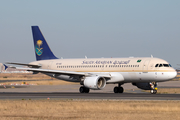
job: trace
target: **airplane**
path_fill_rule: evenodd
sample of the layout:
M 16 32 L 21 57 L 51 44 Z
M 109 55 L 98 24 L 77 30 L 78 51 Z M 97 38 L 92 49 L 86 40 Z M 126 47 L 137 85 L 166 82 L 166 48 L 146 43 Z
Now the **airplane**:
M 114 87 L 114 93 L 123 93 L 124 91 L 123 84 L 130 83 L 135 86 L 141 89 L 146 90 L 150 90 L 150 94 L 157 94 L 157 82 L 163 82 L 168 81 L 176 77 L 177 73 L 175 69 L 171 67 L 171 65 L 166 61 L 162 59 L 158 58 L 154 58 L 153 56 L 149 57 L 145 57 L 113 58 L 87 58 L 75 59 L 59 59 L 54 55 L 45 39 L 38 26 L 32 26 L 32 33 L 34 42 L 34 46 L 36 58 L 36 61 L 31 62 L 28 64 L 10 62 L 6 64 L 29 66 L 25 68 L 23 67 L 15 67 L 18 69 L 22 69 L 33 72 L 33 74 L 42 73 L 55 78 L 66 81 L 73 82 L 78 82 L 82 85 L 79 89 L 79 93 L 88 93 L 92 90 L 101 90 L 108 84 L 116 84 L 119 86 Z

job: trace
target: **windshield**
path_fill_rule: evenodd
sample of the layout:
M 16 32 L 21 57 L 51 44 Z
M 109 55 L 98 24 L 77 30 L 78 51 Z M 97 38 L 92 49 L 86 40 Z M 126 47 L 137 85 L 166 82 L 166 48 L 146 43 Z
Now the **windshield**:
M 169 64 L 156 64 L 155 67 L 173 67 Z

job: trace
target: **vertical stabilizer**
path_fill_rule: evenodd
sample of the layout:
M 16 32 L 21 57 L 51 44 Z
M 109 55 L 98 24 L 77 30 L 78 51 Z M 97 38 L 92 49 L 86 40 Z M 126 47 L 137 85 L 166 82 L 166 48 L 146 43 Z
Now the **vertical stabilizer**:
M 32 32 L 33 36 L 34 44 L 36 59 L 37 61 L 40 60 L 56 59 L 58 59 L 53 53 L 49 47 L 45 39 L 38 26 L 32 26 Z

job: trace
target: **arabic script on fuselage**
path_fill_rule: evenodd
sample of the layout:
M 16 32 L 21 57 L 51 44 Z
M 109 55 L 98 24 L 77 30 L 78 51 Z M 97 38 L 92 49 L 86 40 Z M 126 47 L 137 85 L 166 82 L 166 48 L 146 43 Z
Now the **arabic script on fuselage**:
M 82 64 L 115 64 L 113 65 L 118 64 L 127 64 L 131 61 L 130 60 L 124 61 L 116 61 L 118 60 L 112 61 L 103 61 L 99 60 L 93 61 L 88 61 L 84 60 L 83 62 L 82 60 Z

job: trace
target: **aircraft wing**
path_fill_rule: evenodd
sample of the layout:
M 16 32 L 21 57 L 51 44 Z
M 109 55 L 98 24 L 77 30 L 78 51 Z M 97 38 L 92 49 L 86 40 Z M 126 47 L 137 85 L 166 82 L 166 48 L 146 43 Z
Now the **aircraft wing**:
M 81 72 L 65 71 L 56 70 L 44 69 L 40 69 L 32 68 L 28 68 L 16 67 L 16 69 L 18 69 L 30 71 L 36 72 L 47 73 L 57 74 L 70 75 L 83 75 L 81 76 L 86 75 L 85 73 Z
M 30 71 L 38 73 L 38 72 L 45 73 L 57 74 L 62 75 L 70 75 L 85 76 L 90 76 L 97 75 L 107 78 L 111 78 L 111 75 L 107 74 L 100 74 L 94 73 L 82 72 L 68 71 L 55 70 L 45 69 L 40 69 L 38 68 L 42 66 L 40 65 L 29 64 L 19 63 L 8 62 L 5 64 L 9 64 L 22 65 L 30 67 L 31 68 L 24 68 L 20 67 L 8 66 L 9 68 L 13 68 L 17 69 Z
M 8 62 L 5 64 L 11 64 L 18 65 L 22 65 L 27 66 L 33 68 L 40 68 L 42 66 L 40 65 L 36 65 L 30 64 L 18 63 Z
M 87 76 L 98 75 L 93 73 L 82 72 L 68 71 L 53 70 L 47 69 L 42 69 L 32 68 L 28 68 L 16 67 L 16 69 L 18 69 L 30 71 L 36 72 L 47 73 L 55 74 L 64 75 L 72 75 L 83 76 Z M 111 78 L 112 77 L 108 74 L 100 74 L 100 76 L 107 78 Z

